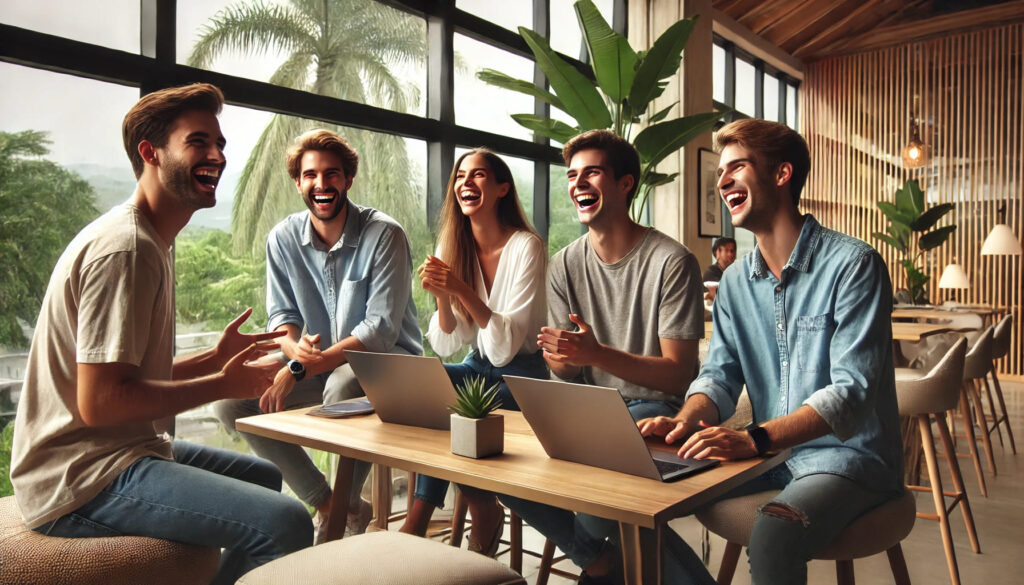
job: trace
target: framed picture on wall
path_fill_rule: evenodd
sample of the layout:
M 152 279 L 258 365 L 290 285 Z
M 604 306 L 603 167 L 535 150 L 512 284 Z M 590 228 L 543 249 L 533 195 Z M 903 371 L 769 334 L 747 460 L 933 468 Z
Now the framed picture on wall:
M 701 148 L 698 153 L 698 163 L 699 167 L 698 180 L 698 194 L 699 237 L 717 237 L 723 235 L 723 222 L 722 205 L 717 188 L 717 168 L 719 163 L 720 155 L 710 150 Z

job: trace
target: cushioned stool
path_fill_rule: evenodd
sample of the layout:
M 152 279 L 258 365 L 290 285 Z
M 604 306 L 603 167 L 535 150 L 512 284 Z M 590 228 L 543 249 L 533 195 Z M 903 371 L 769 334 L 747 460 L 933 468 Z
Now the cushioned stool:
M 131 536 L 92 538 L 64 538 L 44 536 L 29 529 L 23 522 L 13 497 L 0 498 L 0 585 L 93 585 L 194 585 L 207 585 L 215 574 L 219 566 L 220 549 L 188 545 L 159 539 Z
M 840 585 L 850 585 L 854 583 L 853 560 L 873 555 L 885 551 L 888 555 L 895 582 L 899 585 L 909 585 L 909 579 L 900 543 L 910 532 L 914 525 L 916 509 L 913 494 L 906 491 L 903 496 L 885 503 L 871 510 L 853 522 L 829 546 L 813 558 L 836 561 L 837 581 Z M 745 496 L 722 500 L 696 513 L 697 519 L 712 532 L 725 539 L 727 543 L 717 580 L 720 585 L 731 583 L 742 547 L 748 546 L 758 509 L 777 495 L 780 491 L 766 491 Z
M 525 580 L 510 568 L 490 558 L 428 539 L 396 532 L 388 531 L 365 534 L 334 541 L 296 552 L 255 569 L 238 580 L 237 585 L 412 585 L 525 585 Z

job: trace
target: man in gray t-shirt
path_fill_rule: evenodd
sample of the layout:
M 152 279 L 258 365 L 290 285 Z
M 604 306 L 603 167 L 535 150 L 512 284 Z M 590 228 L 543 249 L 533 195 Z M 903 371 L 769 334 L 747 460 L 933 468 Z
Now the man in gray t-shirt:
M 558 378 L 619 388 L 635 419 L 677 412 L 684 392 L 697 373 L 697 342 L 703 335 L 703 291 L 698 263 L 689 250 L 662 233 L 633 222 L 627 213 L 640 175 L 639 156 L 627 141 L 606 130 L 593 130 L 580 135 L 567 142 L 562 152 L 568 169 L 568 192 L 588 232 L 555 255 L 550 262 L 548 285 L 549 326 L 542 328 L 537 342 L 551 370 Z M 617 553 L 604 543 L 606 535 L 617 532 L 616 523 L 502 495 L 502 501 L 562 549 L 571 560 L 586 571 L 580 583 L 594 581 L 612 570 Z

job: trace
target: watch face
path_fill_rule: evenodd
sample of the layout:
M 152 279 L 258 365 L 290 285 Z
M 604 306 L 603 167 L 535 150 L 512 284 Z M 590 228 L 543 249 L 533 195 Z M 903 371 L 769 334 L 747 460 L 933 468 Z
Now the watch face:
M 297 360 L 291 360 L 288 365 L 289 365 L 289 370 L 294 374 L 299 374 L 305 371 L 303 364 Z

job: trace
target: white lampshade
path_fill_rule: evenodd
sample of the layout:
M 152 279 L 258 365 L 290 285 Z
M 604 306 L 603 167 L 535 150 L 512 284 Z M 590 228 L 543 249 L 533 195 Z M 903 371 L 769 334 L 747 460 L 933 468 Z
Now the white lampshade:
M 1021 244 L 1011 229 L 1007 224 L 1001 223 L 994 226 L 992 230 L 985 240 L 981 250 L 981 255 L 1022 255 L 1022 250 Z
M 938 286 L 941 289 L 966 289 L 970 287 L 970 283 L 966 274 L 962 267 L 958 263 L 953 263 L 946 266 L 941 276 Z

